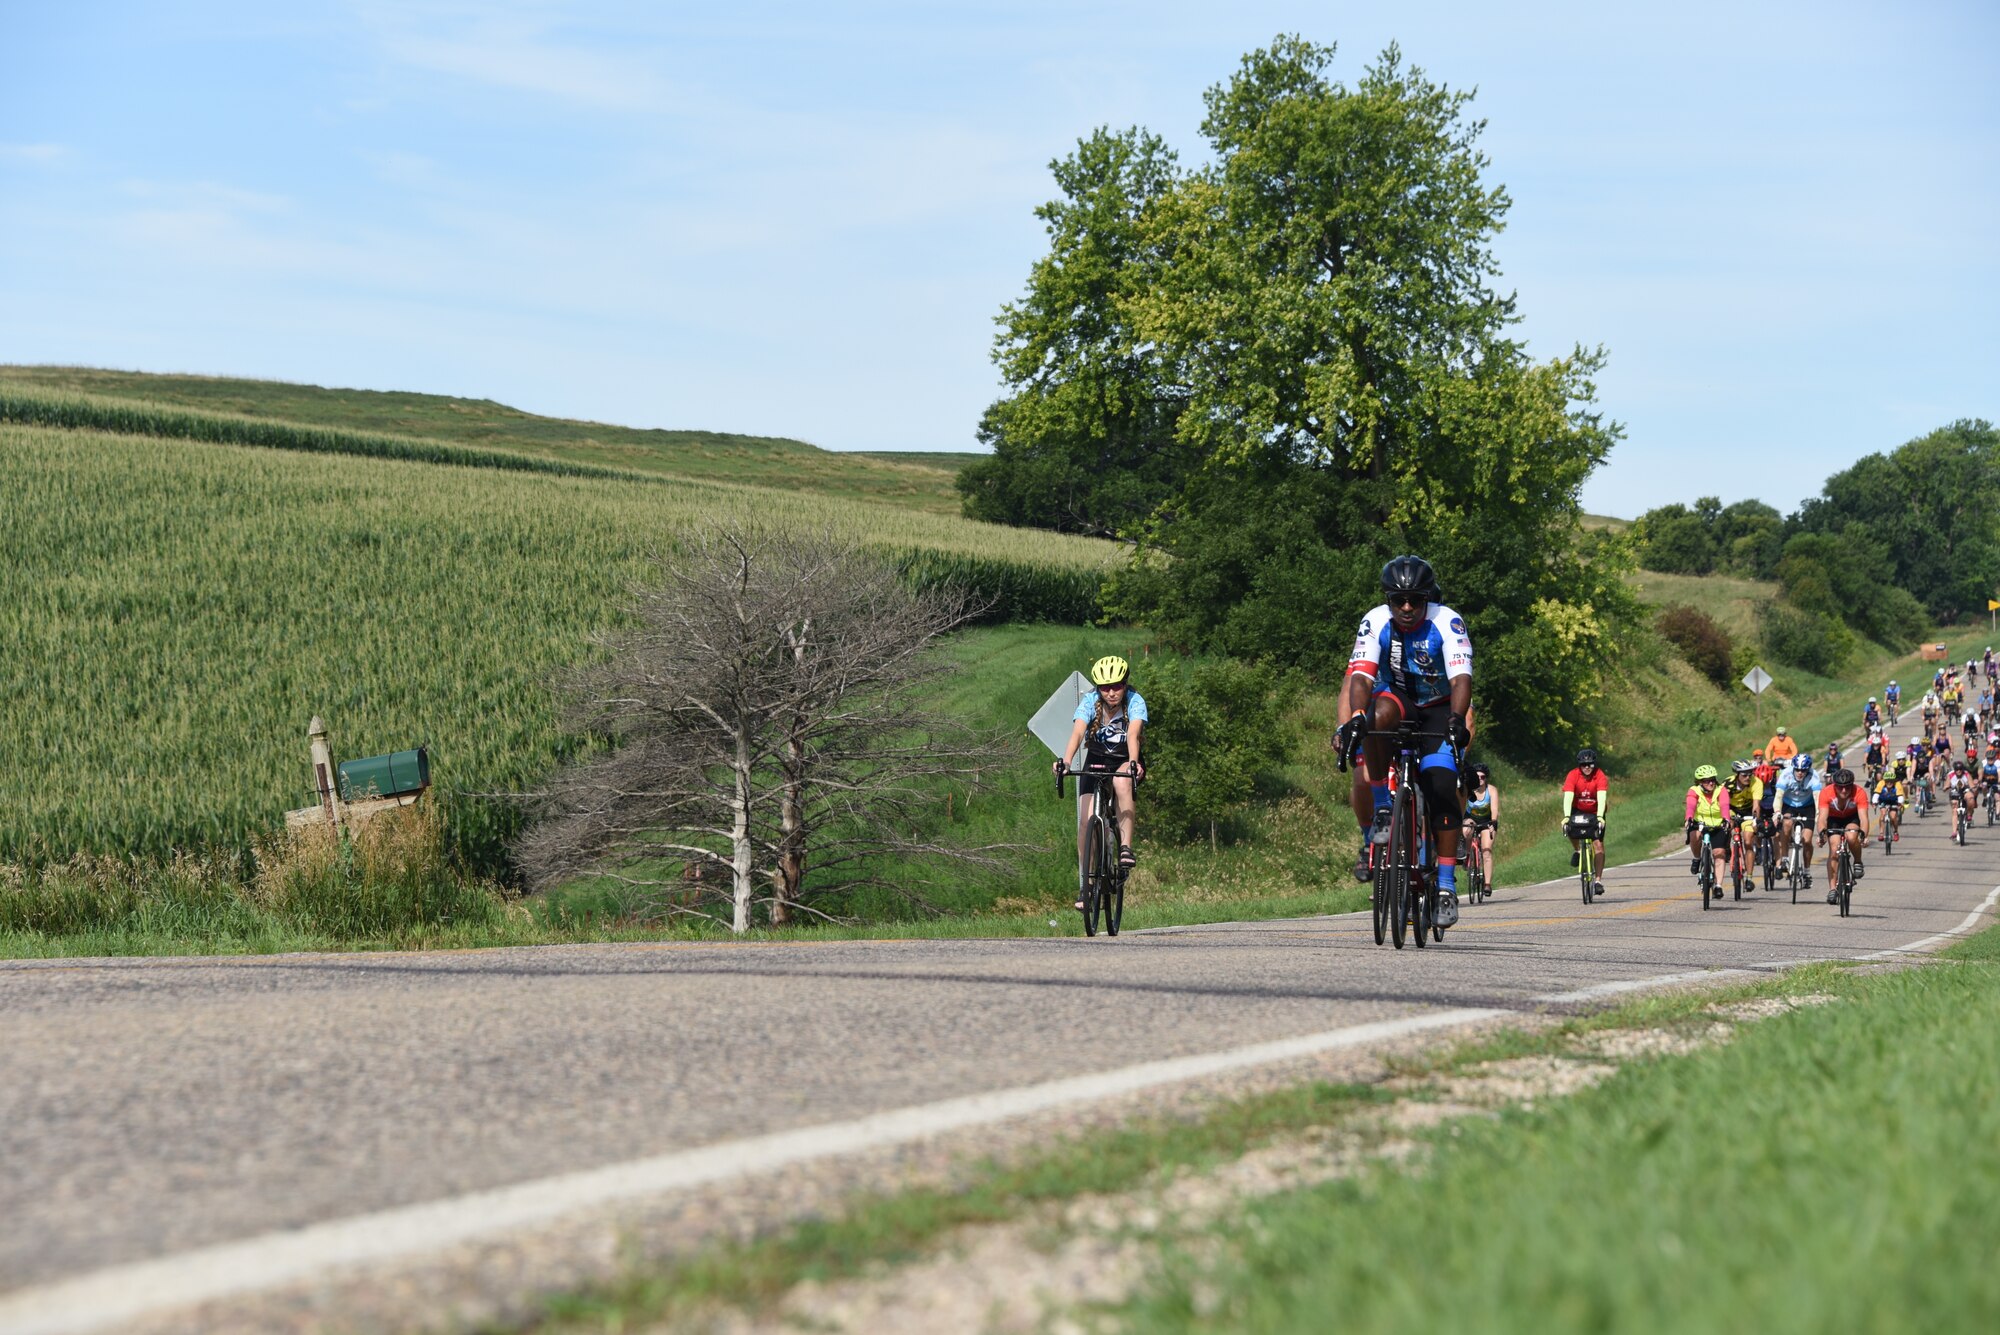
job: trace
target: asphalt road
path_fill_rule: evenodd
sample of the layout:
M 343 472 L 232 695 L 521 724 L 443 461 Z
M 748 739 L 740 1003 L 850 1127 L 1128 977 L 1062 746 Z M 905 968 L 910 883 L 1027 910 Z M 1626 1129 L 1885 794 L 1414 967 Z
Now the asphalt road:
M 1365 915 L 1171 929 L 1104 938 L 745 945 L 610 945 L 428 954 L 0 963 L 0 1299 L 112 1267 L 330 1220 L 989 1091 L 1458 1007 L 1544 1008 L 1552 995 L 1668 974 L 1890 952 L 1958 927 L 2000 881 L 2000 827 L 1956 848 L 1936 816 L 1911 828 L 1893 858 L 1872 850 L 1852 919 L 1840 920 L 1819 894 L 1794 906 L 1785 890 L 1702 911 L 1682 858 L 1611 870 L 1607 897 L 1586 909 L 1570 881 L 1503 891 L 1427 951 L 1375 947 Z

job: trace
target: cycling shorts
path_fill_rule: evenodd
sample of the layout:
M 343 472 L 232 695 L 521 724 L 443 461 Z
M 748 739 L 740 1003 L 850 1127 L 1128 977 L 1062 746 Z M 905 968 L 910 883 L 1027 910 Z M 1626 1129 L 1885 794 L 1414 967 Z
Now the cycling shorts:
M 1817 814 L 1817 806 L 1806 806 L 1802 807 L 1787 807 L 1782 809 L 1781 816 L 1798 821 L 1802 820 L 1810 825 L 1815 821 Z
M 1404 719 L 1412 720 L 1421 732 L 1443 734 L 1449 731 L 1452 714 L 1448 697 L 1419 707 L 1408 697 L 1396 691 L 1386 682 L 1378 682 L 1373 693 L 1376 700 L 1385 695 L 1395 700 Z M 1427 739 L 1420 743 L 1421 770 L 1440 769 L 1456 775 L 1457 770 L 1448 741 L 1441 739 L 1433 741 Z
M 1113 756 L 1086 751 L 1083 769 L 1087 772 L 1077 775 L 1077 790 L 1079 797 L 1098 793 L 1112 776 L 1111 772 L 1129 764 L 1129 756 Z
M 1860 824 L 1860 816 L 1858 812 L 1844 816 L 1828 815 L 1824 828 L 1826 833 L 1831 834 L 1840 833 Z

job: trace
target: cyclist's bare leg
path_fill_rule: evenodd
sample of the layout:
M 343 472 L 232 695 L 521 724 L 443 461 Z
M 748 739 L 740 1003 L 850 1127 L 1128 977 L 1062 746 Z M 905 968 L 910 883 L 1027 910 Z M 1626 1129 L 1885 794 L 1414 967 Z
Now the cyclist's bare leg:
M 1133 846 L 1135 781 L 1132 777 L 1120 776 L 1112 780 L 1118 803 L 1117 819 L 1119 840 L 1122 847 L 1129 848 Z
M 1386 736 L 1367 739 L 1363 746 L 1362 763 L 1354 767 L 1351 794 L 1351 807 L 1362 829 L 1370 828 L 1374 818 L 1374 805 L 1372 785 L 1378 775 L 1386 777 L 1390 768 L 1390 741 Z M 1392 731 L 1400 724 L 1402 717 L 1400 706 L 1391 693 L 1383 692 L 1374 696 L 1370 707 L 1371 727 L 1378 732 Z
M 1094 816 L 1096 799 L 1093 792 L 1079 795 L 1077 838 L 1077 847 L 1078 867 L 1082 866 L 1085 853 L 1085 830 Z

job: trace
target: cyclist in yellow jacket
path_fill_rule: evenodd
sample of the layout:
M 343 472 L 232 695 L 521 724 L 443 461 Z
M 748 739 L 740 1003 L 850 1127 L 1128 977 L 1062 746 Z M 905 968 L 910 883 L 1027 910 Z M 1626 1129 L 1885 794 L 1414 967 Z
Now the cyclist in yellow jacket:
M 1705 835 L 1711 837 L 1713 843 L 1726 849 L 1728 795 L 1721 789 L 1718 772 L 1714 766 L 1705 764 L 1694 770 L 1695 784 L 1687 790 L 1686 817 L 1691 859 L 1690 874 L 1699 873 L 1701 841 Z

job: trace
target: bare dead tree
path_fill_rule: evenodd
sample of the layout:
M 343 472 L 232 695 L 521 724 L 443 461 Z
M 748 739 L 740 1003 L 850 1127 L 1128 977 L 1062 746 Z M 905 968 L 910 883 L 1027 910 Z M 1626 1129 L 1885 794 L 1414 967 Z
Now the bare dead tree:
M 926 834 L 944 785 L 974 786 L 1007 755 L 997 740 L 922 704 L 926 689 L 951 670 L 935 643 L 977 611 L 950 591 L 911 592 L 884 562 L 833 536 L 724 531 L 689 538 L 681 555 L 660 562 L 660 584 L 636 594 L 633 628 L 603 639 L 603 660 L 568 681 L 570 727 L 610 738 L 609 752 L 561 774 L 538 800 L 538 818 L 516 847 L 519 864 L 537 887 L 588 872 L 666 891 L 666 908 L 747 929 L 759 904 L 773 924 L 824 913 L 809 901 L 864 884 L 882 885 L 885 860 L 917 858 L 998 866 L 999 848 L 961 848 Z M 922 902 L 914 886 L 894 886 Z

